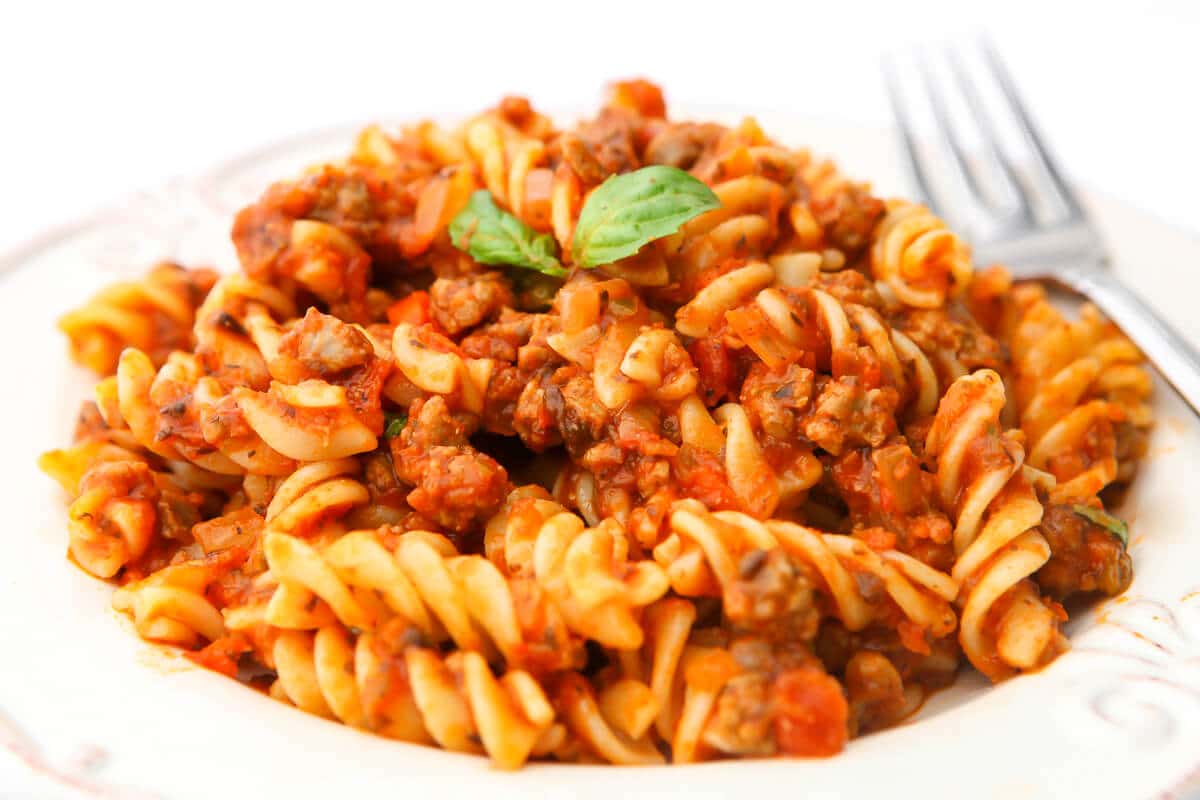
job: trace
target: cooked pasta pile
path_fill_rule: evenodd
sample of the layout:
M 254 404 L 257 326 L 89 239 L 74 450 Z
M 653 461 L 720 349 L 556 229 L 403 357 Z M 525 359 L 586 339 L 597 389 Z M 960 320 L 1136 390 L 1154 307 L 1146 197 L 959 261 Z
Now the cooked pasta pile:
M 750 118 L 735 127 L 668 120 L 659 88 L 637 80 L 614 85 L 599 115 L 564 131 L 516 97 L 452 129 L 424 122 L 392 134 L 367 128 L 348 157 L 272 186 L 232 224 L 241 270 L 231 274 L 159 264 L 144 279 L 109 288 L 61 320 L 76 359 L 102 376 L 67 449 L 45 453 L 40 465 L 70 493 L 69 554 L 86 571 L 119 584 L 112 600 L 146 639 L 183 647 L 196 662 L 265 690 L 281 702 L 388 737 L 487 755 L 503 769 L 534 759 L 644 764 L 769 755 L 824 756 L 911 713 L 930 691 L 949 684 L 963 659 L 994 681 L 1042 667 L 1064 650 L 1064 600 L 1123 592 L 1132 578 L 1126 525 L 1105 511 L 1105 499 L 1131 480 L 1150 428 L 1150 379 L 1133 345 L 1092 308 L 1065 319 L 1037 285 L 1015 285 L 1000 267 L 974 272 L 968 247 L 924 206 L 878 198 L 825 161 L 772 142 Z

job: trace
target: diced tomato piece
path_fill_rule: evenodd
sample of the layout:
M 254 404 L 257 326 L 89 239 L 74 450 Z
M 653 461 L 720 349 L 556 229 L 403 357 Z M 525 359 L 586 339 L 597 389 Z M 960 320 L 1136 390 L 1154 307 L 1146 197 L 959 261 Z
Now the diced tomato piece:
M 387 309 L 387 318 L 391 324 L 396 325 L 403 323 L 408 323 L 414 326 L 419 326 L 431 320 L 429 293 L 425 291 L 414 291 L 405 297 L 393 302 Z
M 896 626 L 901 642 L 905 648 L 912 652 L 922 655 L 930 655 L 931 649 L 925 635 L 925 631 L 923 627 L 908 620 L 903 620 Z
M 848 739 L 849 710 L 847 701 L 838 682 L 815 666 L 787 670 L 776 678 L 773 688 L 777 712 L 774 723 L 777 745 L 783 753 L 796 756 L 825 757 L 835 755 L 843 749 Z
M 859 530 L 855 534 L 856 538 L 861 539 L 869 547 L 873 550 L 880 552 L 895 549 L 897 541 L 896 536 L 893 532 L 881 527 L 870 527 Z
M 732 656 L 726 650 L 714 650 L 690 664 L 686 669 L 685 678 L 687 685 L 700 691 L 714 693 L 718 691 L 731 679 L 739 674 L 741 670 Z
M 664 97 L 660 88 L 656 85 L 643 79 L 615 82 L 610 88 L 608 101 L 611 106 L 627 108 L 647 117 L 664 119 L 666 113 Z
M 239 635 L 223 637 L 212 642 L 201 650 L 184 654 L 188 659 L 201 666 L 232 678 L 236 677 L 238 669 L 238 657 L 252 649 L 248 642 Z
M 737 498 L 728 484 L 721 461 L 717 457 L 706 451 L 685 444 L 680 450 L 673 466 L 673 474 L 677 482 L 678 490 L 683 496 L 697 499 L 711 510 L 738 509 L 739 505 Z
M 734 362 L 728 350 L 718 338 L 705 338 L 694 341 L 688 350 L 697 368 L 700 386 L 700 395 L 705 404 L 711 407 L 724 398 L 736 399 L 734 384 L 736 378 Z

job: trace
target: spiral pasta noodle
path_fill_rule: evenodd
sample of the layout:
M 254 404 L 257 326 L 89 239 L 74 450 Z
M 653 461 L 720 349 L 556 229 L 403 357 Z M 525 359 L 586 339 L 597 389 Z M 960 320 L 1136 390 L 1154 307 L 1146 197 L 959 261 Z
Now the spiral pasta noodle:
M 1146 402 L 1151 390 L 1151 380 L 1133 343 L 1101 317 L 1095 307 L 1085 304 L 1077 321 L 1069 322 L 1046 299 L 1040 287 L 1015 288 L 1011 302 L 1015 400 L 1021 427 L 1028 439 L 1030 466 L 1052 473 L 1059 482 L 1050 495 L 1057 502 L 1083 502 L 1119 478 L 1129 481 L 1136 458 L 1119 458 L 1114 426 L 1125 426 L 1125 438 L 1142 438 L 1151 418 Z
M 69 508 L 70 553 L 86 570 L 100 577 L 111 577 L 121 568 L 146 552 L 151 543 L 157 523 L 157 487 L 148 465 L 140 461 L 119 460 L 97 464 L 85 473 L 79 483 L 78 495 Z
M 550 165 L 545 136 L 550 131 L 546 119 L 531 112 L 525 114 L 511 104 L 467 122 L 463 131 L 466 154 L 473 162 L 485 185 L 496 199 L 511 209 L 514 215 L 539 230 L 547 230 L 554 224 L 556 234 L 560 233 L 556 223 L 573 215 L 574 210 L 561 207 L 573 194 L 564 183 L 571 179 L 565 174 L 557 174 Z M 569 233 L 563 229 L 560 241 L 569 241 Z M 577 193 L 578 185 L 570 187 Z
M 949 603 L 958 596 L 958 581 L 898 551 L 878 553 L 849 537 L 823 533 L 786 521 L 761 522 L 736 512 L 709 512 L 693 501 L 683 501 L 671 514 L 672 535 L 656 548 L 653 556 L 664 564 L 675 590 L 686 597 L 713 592 L 722 595 L 727 614 L 736 622 L 739 614 L 766 614 L 769 620 L 781 615 L 769 594 L 758 598 L 743 582 L 748 572 L 777 570 L 781 575 L 764 583 L 786 582 L 800 573 L 788 560 L 798 560 L 819 576 L 819 591 L 829 595 L 840 619 L 851 630 L 860 630 L 880 614 L 862 594 L 852 575 L 862 572 L 872 574 L 901 613 L 935 639 L 954 631 L 957 621 Z M 790 603 L 803 602 L 802 594 L 786 590 L 782 593 Z M 782 551 L 783 559 L 772 559 L 772 551 Z
M 1027 577 L 1048 561 L 1051 550 L 1037 528 L 1044 509 L 1022 471 L 1025 455 L 1017 437 L 999 434 L 999 414 L 1005 403 L 1002 380 L 996 373 L 985 370 L 956 380 L 943 399 L 928 438 L 927 449 L 937 460 L 938 489 L 942 503 L 955 510 L 954 544 L 957 555 L 952 576 L 970 587 L 964 596 L 960 636 L 965 654 L 979 670 L 993 679 L 1042 665 L 1063 646 L 1057 610 L 1046 605 Z M 1006 608 L 992 631 L 988 619 L 997 617 L 996 605 Z
M 879 227 L 871 252 L 871 265 L 875 277 L 884 282 L 902 303 L 928 309 L 940 306 L 950 297 L 964 293 L 973 274 L 967 246 L 925 207 L 901 201 L 892 201 Z
M 420 389 L 430 393 L 453 397 L 463 409 L 475 413 L 482 413 L 484 396 L 493 368 L 491 359 L 463 358 L 449 340 L 427 330 L 415 330 L 408 324 L 402 323 L 396 326 L 392 341 L 392 352 L 399 372 Z
M 222 615 L 205 596 L 205 589 L 229 566 L 217 558 L 172 564 L 141 580 L 119 588 L 113 595 L 113 608 L 130 613 L 140 636 L 149 640 L 187 647 L 199 642 L 219 639 L 226 631 Z
M 518 769 L 535 751 L 553 724 L 555 710 L 538 683 L 527 671 L 511 670 L 497 680 L 479 652 L 465 651 L 443 656 L 431 649 L 413 646 L 395 654 L 378 645 L 377 635 L 361 633 L 353 643 L 344 629 L 335 625 L 309 631 L 287 631 L 277 638 L 271 654 L 279 676 L 271 693 L 313 714 L 339 719 L 347 724 L 406 741 L 434 743 L 450 751 L 487 754 L 499 769 Z M 404 668 L 398 670 L 389 663 L 398 658 Z
M 156 364 L 161 364 L 172 350 L 192 348 L 191 329 L 197 308 L 217 277 L 208 269 L 189 270 L 173 263 L 162 263 L 153 268 L 141 280 L 112 284 L 98 293 L 82 306 L 62 316 L 58 326 L 70 340 L 72 358 L 101 376 L 113 374 L 121 351 L 125 347 L 136 347 L 147 352 Z
M 778 236 L 778 220 L 785 193 L 777 183 L 759 175 L 749 174 L 714 185 L 713 191 L 721 201 L 721 208 L 700 216 L 682 228 L 677 254 L 672 259 L 685 274 L 700 275 L 733 256 L 744 258 L 762 258 Z
M 260 390 L 268 388 L 271 376 L 267 362 L 276 356 L 281 332 L 275 322 L 296 317 L 296 306 L 281 290 L 239 274 L 222 277 L 213 287 L 197 311 L 194 332 L 197 354 L 209 374 L 232 386 L 238 385 Z
M 355 478 L 361 467 L 352 459 L 345 459 L 310 463 L 296 470 L 276 487 L 265 510 L 264 521 L 269 531 L 290 534 L 304 534 L 337 521 L 350 510 L 369 501 L 368 490 Z
M 643 634 L 636 611 L 660 598 L 668 589 L 666 576 L 655 563 L 629 560 L 629 542 L 622 528 L 611 519 L 591 528 L 579 517 L 535 491 L 517 490 L 498 516 L 489 521 L 484 543 L 488 558 L 503 565 L 509 574 L 533 577 L 560 610 L 569 629 L 612 648 L 630 649 L 642 646 Z
M 115 401 L 100 404 L 109 426 L 128 429 L 136 441 L 149 452 L 174 461 L 185 461 L 214 474 L 236 475 L 248 472 L 269 475 L 285 475 L 296 469 L 296 463 L 331 460 L 371 450 L 376 446 L 378 421 L 359 412 L 351 403 L 350 387 L 317 378 L 305 378 L 292 383 L 274 379 L 269 366 L 280 362 L 279 349 L 290 335 L 255 326 L 274 326 L 261 306 L 250 302 L 247 314 L 260 314 L 259 321 L 251 323 L 255 341 L 236 341 L 228 336 L 215 345 L 208 313 L 201 319 L 201 348 L 198 355 L 175 352 L 157 372 L 147 355 L 131 347 L 121 354 L 114 382 L 102 383 L 100 390 Z M 206 367 L 215 353 L 226 375 L 214 377 Z M 223 321 L 214 326 L 226 329 L 237 321 L 225 310 L 215 312 Z M 213 291 L 224 298 L 226 289 L 222 284 Z
M 392 553 L 367 531 L 353 531 L 318 549 L 298 538 L 269 532 L 263 544 L 271 573 L 288 591 L 275 593 L 265 610 L 265 622 L 286 629 L 306 628 L 312 615 L 297 605 L 301 589 L 321 599 L 343 625 L 359 630 L 373 630 L 393 614 L 409 621 L 432 644 L 449 639 L 460 649 L 502 655 L 508 663 L 562 660 L 569 663 L 576 659 L 557 609 L 526 583 L 508 581 L 490 562 L 480 556 L 459 556 L 447 539 L 427 532 L 413 531 L 399 535 Z M 518 606 L 542 602 L 541 626 L 529 631 L 518 617 Z M 548 642 L 561 648 L 557 654 L 544 651 Z
M 1036 671 L 1064 651 L 1065 598 L 1120 594 L 1133 579 L 1128 530 L 1112 504 L 1145 453 L 1151 382 L 1137 349 L 1091 307 L 1064 317 L 1038 285 L 1016 285 L 1000 266 L 974 274 L 966 245 L 923 205 L 882 199 L 820 155 L 774 141 L 750 117 L 732 125 L 671 119 L 661 89 L 643 79 L 614 83 L 597 114 L 565 128 L 518 96 L 454 123 L 365 128 L 345 156 L 271 185 L 232 221 L 239 270 L 225 275 L 167 265 L 101 292 L 61 320 L 74 358 L 101 376 L 75 421 L 72 443 L 38 460 L 67 496 L 67 555 L 86 571 L 115 585 L 111 603 L 144 639 L 183 650 L 189 661 L 257 687 L 288 706 L 395 740 L 485 756 L 504 770 L 535 760 L 645 766 L 773 756 L 826 757 L 913 714 L 967 662 L 993 682 Z

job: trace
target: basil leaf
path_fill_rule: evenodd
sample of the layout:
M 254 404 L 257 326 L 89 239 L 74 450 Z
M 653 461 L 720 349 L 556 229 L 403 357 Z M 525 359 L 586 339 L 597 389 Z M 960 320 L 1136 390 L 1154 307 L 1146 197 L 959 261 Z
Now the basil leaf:
M 700 214 L 719 207 L 721 203 L 709 187 L 683 170 L 665 165 L 657 165 L 609 178 L 590 194 L 580 214 L 573 241 L 573 256 L 576 264 L 585 268 L 610 263 L 632 255 L 651 241 L 674 233 L 685 223 Z
M 1087 519 L 1093 523 L 1108 530 L 1111 534 L 1121 542 L 1123 548 L 1127 548 L 1129 543 L 1129 533 L 1127 524 L 1122 520 L 1100 509 L 1084 505 L 1075 505 L 1071 507 L 1075 513 Z
M 556 277 L 565 277 L 568 273 L 555 256 L 555 241 L 549 234 L 538 234 L 516 217 L 498 208 L 488 190 L 478 190 L 472 194 L 466 206 L 454 217 L 449 226 L 449 235 L 454 246 L 468 253 L 478 262 L 491 265 L 512 265 L 535 270 Z
M 402 413 L 397 413 L 385 412 L 385 420 L 384 439 L 391 439 L 400 435 L 404 428 L 407 422 L 407 415 Z

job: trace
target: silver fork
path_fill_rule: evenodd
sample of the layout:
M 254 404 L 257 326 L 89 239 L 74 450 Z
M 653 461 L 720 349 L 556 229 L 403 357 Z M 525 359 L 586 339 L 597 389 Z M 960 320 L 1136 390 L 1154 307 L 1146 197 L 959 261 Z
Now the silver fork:
M 977 263 L 1003 263 L 1018 278 L 1048 281 L 1087 297 L 1126 333 L 1193 409 L 1200 415 L 1200 353 L 1173 327 L 1112 273 L 1104 244 L 1087 213 L 1066 182 L 1038 132 L 1007 71 L 990 43 L 981 42 L 979 57 L 1003 99 L 1003 104 L 1027 145 L 1036 169 L 1023 180 L 1006 151 L 977 84 L 973 82 L 961 56 L 951 49 L 947 55 L 950 76 L 984 145 L 980 159 L 968 159 L 965 138 L 952 120 L 946 99 L 927 60 L 918 61 L 924 88 L 943 150 L 939 162 L 965 192 L 972 218 L 968 223 L 935 188 L 933 167 L 917 143 L 912 114 L 899 85 L 898 71 L 893 61 L 885 61 L 884 70 L 889 95 L 914 183 L 927 206 L 965 232 L 973 247 Z M 1049 198 L 1060 208 L 1052 219 L 1039 219 L 1034 203 Z M 997 190 L 1004 190 L 1010 201 L 997 201 Z

